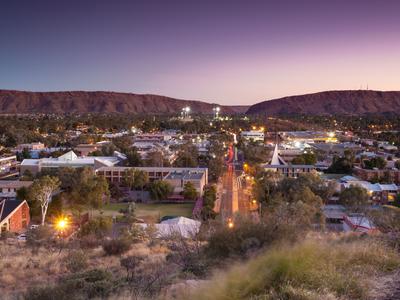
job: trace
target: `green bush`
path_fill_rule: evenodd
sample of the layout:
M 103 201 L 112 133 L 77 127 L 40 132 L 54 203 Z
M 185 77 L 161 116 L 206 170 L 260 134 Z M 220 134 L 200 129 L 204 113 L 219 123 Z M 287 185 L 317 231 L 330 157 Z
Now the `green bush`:
M 103 248 L 104 252 L 108 255 L 118 255 L 122 254 L 130 249 L 131 245 L 132 242 L 128 239 L 124 238 L 119 238 L 121 239 L 114 239 L 106 241 L 103 244 Z
M 113 278 L 111 273 L 105 270 L 97 269 L 87 271 L 78 273 L 63 277 L 57 284 L 50 286 L 36 287 L 28 289 L 24 296 L 25 300 L 51 300 L 55 299 L 59 300 L 63 300 L 103 298 L 107 297 L 115 288 L 116 282 L 112 280 Z
M 82 227 L 79 232 L 79 237 L 82 237 L 90 235 L 94 235 L 99 238 L 103 238 L 104 237 L 111 231 L 112 225 L 112 219 L 109 217 L 98 217 L 90 220 L 84 225 Z

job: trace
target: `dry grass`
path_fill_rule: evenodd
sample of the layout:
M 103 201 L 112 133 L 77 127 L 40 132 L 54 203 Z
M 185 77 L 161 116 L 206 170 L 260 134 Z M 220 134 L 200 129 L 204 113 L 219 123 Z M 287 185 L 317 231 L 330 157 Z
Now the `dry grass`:
M 30 249 L 23 244 L 10 245 L 4 242 L 0 244 L 0 281 L 1 299 L 13 299 L 17 296 L 26 291 L 27 287 L 48 285 L 49 286 L 57 282 L 58 279 L 71 273 L 66 266 L 66 258 L 74 249 L 63 249 L 60 253 L 59 249 L 50 250 L 41 247 L 37 253 L 32 253 Z M 87 261 L 88 265 L 86 269 L 104 269 L 112 272 L 115 278 L 126 276 L 125 270 L 121 267 L 120 262 L 121 256 L 105 256 L 101 246 L 93 249 L 87 249 L 83 250 L 87 257 Z M 160 261 L 164 260 L 167 253 L 166 249 L 160 246 L 149 248 L 145 243 L 133 244 L 131 249 L 122 256 L 137 255 L 148 257 L 155 261 Z
M 392 271 L 400 267 L 400 259 L 399 254 L 379 243 L 368 240 L 356 240 L 349 241 L 336 240 L 332 241 L 320 241 L 310 240 L 292 247 L 286 246 L 281 246 L 271 250 L 245 264 L 235 266 L 227 272 L 217 274 L 209 285 L 194 294 L 191 299 L 237 300 L 244 299 L 367 299 L 369 290 L 368 280 L 379 274 L 384 274 Z

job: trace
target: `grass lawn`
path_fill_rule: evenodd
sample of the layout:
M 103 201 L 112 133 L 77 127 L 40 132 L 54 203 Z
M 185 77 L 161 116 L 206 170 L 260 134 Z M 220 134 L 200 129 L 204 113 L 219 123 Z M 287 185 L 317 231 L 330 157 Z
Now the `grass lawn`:
M 165 216 L 178 216 L 191 217 L 194 203 L 177 203 L 179 204 L 159 203 L 149 204 L 138 203 L 136 206 L 136 213 L 137 217 L 142 219 L 149 220 L 157 220 Z M 128 203 L 111 203 L 104 206 L 101 211 L 95 211 L 94 214 L 100 214 L 102 210 L 102 215 L 109 216 L 116 216 L 120 215 L 119 210 L 128 206 Z

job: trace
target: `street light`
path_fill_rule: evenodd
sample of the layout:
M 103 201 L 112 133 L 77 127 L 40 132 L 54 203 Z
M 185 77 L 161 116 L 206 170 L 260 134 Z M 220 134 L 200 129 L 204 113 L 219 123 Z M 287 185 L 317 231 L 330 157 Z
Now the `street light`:
M 66 217 L 60 217 L 57 221 L 56 219 L 55 227 L 62 235 L 63 231 L 67 229 L 69 225 L 68 220 Z
M 229 220 L 228 224 L 228 228 L 231 229 L 234 227 L 234 224 L 232 220 Z

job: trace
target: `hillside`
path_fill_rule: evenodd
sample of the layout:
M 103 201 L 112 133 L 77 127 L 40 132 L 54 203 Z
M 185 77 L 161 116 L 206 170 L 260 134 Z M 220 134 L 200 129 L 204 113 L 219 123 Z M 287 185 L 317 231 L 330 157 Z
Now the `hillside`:
M 350 90 L 348 91 L 329 91 L 302 95 L 292 96 L 261 102 L 251 106 L 246 113 L 251 114 L 260 114 L 275 115 L 296 114 L 327 115 L 337 114 L 352 115 L 378 114 L 391 113 L 400 114 L 400 91 L 390 91 L 386 92 L 366 90 Z
M 199 101 L 187 100 L 181 100 L 163 96 L 147 94 L 139 94 L 108 92 L 91 92 L 81 91 L 59 92 L 33 92 L 4 90 L 0 90 L 0 113 L 6 114 L 25 113 L 89 113 L 93 112 L 100 113 L 148 113 L 152 114 L 165 113 L 176 113 L 186 106 L 190 106 L 194 113 L 212 113 L 212 108 L 216 105 Z M 248 107 L 244 106 L 221 106 L 223 113 L 244 113 Z

